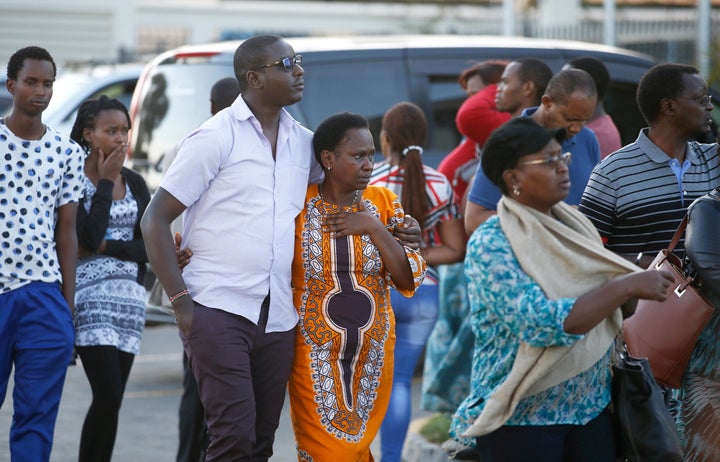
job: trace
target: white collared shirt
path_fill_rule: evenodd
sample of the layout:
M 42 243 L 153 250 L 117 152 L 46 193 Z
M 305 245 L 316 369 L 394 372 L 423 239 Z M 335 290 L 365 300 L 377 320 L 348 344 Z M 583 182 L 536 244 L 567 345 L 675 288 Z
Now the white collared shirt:
M 183 140 L 179 147 L 177 156 L 159 185 L 186 206 L 183 230 L 183 246 L 192 249 L 193 257 L 183 272 L 183 277 L 193 299 L 200 304 L 243 316 L 256 324 L 259 319 L 261 303 L 269 291 L 271 298 L 267 332 L 287 331 L 295 327 L 298 317 L 292 301 L 291 284 L 291 265 L 294 253 L 294 220 L 302 209 L 309 180 L 316 183 L 321 177 L 321 170 L 312 153 L 312 132 L 301 126 L 285 111 L 281 113 L 275 159 L 260 124 L 242 98 L 238 97 L 232 106 L 219 112 Z

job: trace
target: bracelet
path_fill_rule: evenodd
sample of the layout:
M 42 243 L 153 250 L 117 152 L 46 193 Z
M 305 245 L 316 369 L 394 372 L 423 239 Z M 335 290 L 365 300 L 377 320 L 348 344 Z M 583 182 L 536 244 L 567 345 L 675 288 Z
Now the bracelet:
M 184 296 L 189 295 L 189 291 L 186 289 L 183 290 L 169 297 L 169 300 L 171 304 L 178 299 Z

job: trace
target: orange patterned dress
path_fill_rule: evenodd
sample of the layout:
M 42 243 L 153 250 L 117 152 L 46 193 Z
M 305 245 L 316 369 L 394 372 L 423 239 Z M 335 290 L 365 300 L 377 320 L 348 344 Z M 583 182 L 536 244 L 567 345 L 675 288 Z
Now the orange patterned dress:
M 321 229 L 321 218 L 326 214 L 341 211 L 320 198 L 317 185 L 311 185 L 308 190 L 304 210 L 296 220 L 295 249 L 292 277 L 294 300 L 300 319 L 297 331 L 295 357 L 289 384 L 292 423 L 296 437 L 298 460 L 304 462 L 373 461 L 370 446 L 383 420 L 390 397 L 393 377 L 394 317 L 390 306 L 389 287 L 391 283 L 377 249 L 366 234 L 333 239 Z M 404 213 L 396 195 L 386 188 L 369 186 L 361 196 L 366 209 L 377 215 L 390 231 L 403 220 Z M 423 281 L 426 265 L 418 252 L 405 248 L 412 269 L 416 287 Z M 413 291 L 404 291 L 403 296 L 412 296 Z

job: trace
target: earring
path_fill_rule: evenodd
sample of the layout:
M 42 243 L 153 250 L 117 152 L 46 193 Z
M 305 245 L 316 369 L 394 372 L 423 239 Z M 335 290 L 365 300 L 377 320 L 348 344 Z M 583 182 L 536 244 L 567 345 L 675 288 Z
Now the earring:
M 512 189 L 512 194 L 517 197 L 518 196 L 520 195 L 520 188 L 518 185 L 514 185 Z
M 331 165 L 326 168 L 328 169 L 326 170 L 331 171 L 333 167 L 331 166 L 333 165 Z

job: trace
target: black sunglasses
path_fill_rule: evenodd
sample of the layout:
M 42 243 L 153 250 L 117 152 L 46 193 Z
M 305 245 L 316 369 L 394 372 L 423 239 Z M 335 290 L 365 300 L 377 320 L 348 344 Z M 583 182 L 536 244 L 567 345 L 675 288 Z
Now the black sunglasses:
M 294 70 L 294 66 L 302 64 L 302 55 L 297 55 L 294 57 L 286 57 L 273 63 L 262 65 L 252 69 L 254 71 L 279 65 L 282 66 L 283 70 L 287 72 L 291 72 Z

